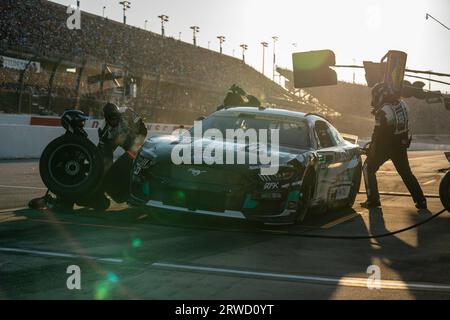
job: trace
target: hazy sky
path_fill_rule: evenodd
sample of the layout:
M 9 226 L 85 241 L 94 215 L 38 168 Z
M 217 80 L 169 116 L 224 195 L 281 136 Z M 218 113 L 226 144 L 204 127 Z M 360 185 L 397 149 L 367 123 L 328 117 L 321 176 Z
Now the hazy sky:
M 225 35 L 224 54 L 241 56 L 240 44 L 245 43 L 249 46 L 246 57 L 247 62 L 258 70 L 262 69 L 262 40 L 267 42 L 271 45 L 266 50 L 266 74 L 271 76 L 273 48 L 272 36 L 279 36 L 277 46 L 277 64 L 292 69 L 291 55 L 293 51 L 304 51 L 324 49 L 331 49 L 335 52 L 338 64 L 352 64 L 354 59 L 357 64 L 362 64 L 363 60 L 377 61 L 390 49 L 402 50 L 408 53 L 407 68 L 450 73 L 450 31 L 431 19 L 424 19 L 427 12 L 446 25 L 450 27 L 450 0 L 309 0 L 190 0 L 131 0 L 132 7 L 127 14 L 127 23 L 143 28 L 145 19 L 149 20 L 148 29 L 159 33 L 161 29 L 158 15 L 165 14 L 171 18 L 166 25 L 166 34 L 178 38 L 180 31 L 182 41 L 192 42 L 192 30 L 188 28 L 193 25 L 199 25 L 198 46 L 207 47 L 210 40 L 210 49 L 219 50 L 217 35 Z M 102 7 L 106 5 L 106 15 L 111 19 L 122 21 L 122 11 L 117 0 L 81 0 L 81 9 L 102 16 Z M 339 79 L 351 81 L 353 71 L 339 69 L 338 74 Z M 64 5 L 76 4 L 76 0 L 53 0 Z M 450 87 L 432 84 L 432 89 L 443 89 L 450 92 Z M 357 82 L 365 83 L 363 72 L 357 72 Z M 450 78 L 440 79 L 449 82 Z M 298 43 L 295 49 L 293 43 Z

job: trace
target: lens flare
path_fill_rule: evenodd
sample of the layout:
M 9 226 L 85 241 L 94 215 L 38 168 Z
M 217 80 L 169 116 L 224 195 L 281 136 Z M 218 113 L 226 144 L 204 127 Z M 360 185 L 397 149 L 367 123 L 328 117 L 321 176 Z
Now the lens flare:
M 109 299 L 111 295 L 111 292 L 114 287 L 119 281 L 119 277 L 113 272 L 108 272 L 106 275 L 106 280 L 104 280 L 99 283 L 98 284 L 95 289 L 95 299 L 98 300 L 102 300 Z
M 140 247 L 142 243 L 141 239 L 137 238 L 136 238 L 132 240 L 132 247 L 134 248 L 138 248 Z
M 110 289 L 110 284 L 107 282 L 102 282 L 96 287 L 95 294 L 95 299 L 98 300 L 104 300 L 108 298 Z
M 108 272 L 107 276 L 108 280 L 112 283 L 117 283 L 119 281 L 119 277 L 114 273 L 112 272 Z

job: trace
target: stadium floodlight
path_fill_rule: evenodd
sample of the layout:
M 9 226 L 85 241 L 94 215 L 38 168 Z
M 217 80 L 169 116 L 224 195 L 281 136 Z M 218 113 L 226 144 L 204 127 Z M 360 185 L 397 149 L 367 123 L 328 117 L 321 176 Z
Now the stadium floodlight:
M 248 45 L 246 44 L 241 44 L 240 46 L 242 49 L 242 61 L 245 62 L 245 51 L 248 50 Z
M 269 47 L 267 42 L 261 42 L 262 48 L 263 48 L 262 65 L 262 72 L 263 76 L 265 72 L 265 48 Z
M 196 46 L 197 44 L 196 34 L 200 31 L 200 28 L 197 26 L 192 26 L 189 28 L 193 30 L 193 45 Z
M 126 0 L 122 1 L 119 2 L 119 3 L 123 8 L 123 23 L 126 24 L 126 10 L 130 9 L 131 7 L 131 2 Z
M 430 18 L 434 20 L 448 30 L 450 30 L 450 28 L 435 18 L 431 15 L 427 13 L 426 14 L 426 19 L 427 21 L 429 17 Z
M 165 30 L 164 25 L 166 22 L 169 22 L 169 16 L 162 14 L 163 15 L 159 15 L 158 17 L 161 21 L 161 34 L 164 38 L 165 34 Z
M 226 37 L 224 36 L 217 36 L 217 39 L 219 39 L 220 49 L 220 54 L 224 53 L 223 52 L 223 44 L 225 41 Z
M 272 37 L 273 41 L 273 70 L 272 68 L 273 74 L 273 81 L 275 81 L 275 72 L 276 68 L 275 70 L 276 60 L 276 42 L 280 39 L 276 36 L 274 36 Z

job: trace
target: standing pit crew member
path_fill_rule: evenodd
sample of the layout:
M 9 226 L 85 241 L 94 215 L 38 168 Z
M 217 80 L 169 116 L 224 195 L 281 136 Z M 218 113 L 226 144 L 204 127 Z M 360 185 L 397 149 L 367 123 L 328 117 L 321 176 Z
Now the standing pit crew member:
M 372 90 L 372 113 L 375 117 L 375 125 L 371 142 L 363 168 L 367 196 L 368 200 L 360 205 L 367 208 L 381 206 L 380 199 L 377 185 L 376 174 L 380 166 L 388 160 L 392 160 L 395 167 L 409 191 L 415 203 L 417 209 L 427 209 L 427 204 L 426 199 L 420 186 L 410 167 L 407 154 L 411 141 L 409 134 L 408 109 L 406 102 L 395 97 L 384 83 L 378 83 Z

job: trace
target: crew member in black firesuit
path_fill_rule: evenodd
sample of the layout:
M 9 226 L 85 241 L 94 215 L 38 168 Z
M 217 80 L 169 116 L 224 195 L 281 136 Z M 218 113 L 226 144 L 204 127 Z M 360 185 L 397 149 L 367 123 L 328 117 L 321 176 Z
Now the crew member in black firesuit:
M 119 146 L 131 154 L 136 153 L 145 140 L 147 133 L 147 129 L 144 122 L 141 118 L 135 111 L 128 107 L 120 108 L 116 105 L 112 103 L 108 103 L 104 106 L 103 110 L 105 121 L 105 125 L 103 128 L 99 128 L 99 142 L 98 147 L 102 152 L 104 156 L 105 172 L 110 168 L 113 162 L 113 153 Z
M 105 121 L 105 126 L 99 129 L 99 142 L 98 147 L 102 154 L 104 159 L 104 178 L 101 187 L 93 199 L 99 203 L 105 203 L 105 206 L 109 207 L 109 200 L 105 197 L 104 192 L 106 192 L 116 201 L 120 203 L 125 202 L 128 198 L 129 178 L 133 160 L 137 152 L 144 142 L 147 135 L 147 129 L 143 120 L 133 109 L 125 107 L 120 109 L 117 105 L 108 102 L 103 109 Z M 113 163 L 113 153 L 119 146 L 126 152 Z
M 369 148 L 363 168 L 367 196 L 368 200 L 360 205 L 367 208 L 381 206 L 376 177 L 376 173 L 380 166 L 390 159 L 393 163 L 396 169 L 409 191 L 415 203 L 417 209 L 427 209 L 427 204 L 426 199 L 420 186 L 416 178 L 411 171 L 408 159 L 407 152 L 411 142 L 409 134 L 408 115 L 408 111 L 406 102 L 395 97 L 384 83 L 378 83 L 372 90 L 372 100 L 371 104 L 373 108 L 372 113 L 375 117 L 375 125 L 372 137 L 372 142 Z
M 223 104 L 217 107 L 217 111 L 231 106 L 242 106 L 261 107 L 261 102 L 256 97 L 252 95 L 248 95 L 242 88 L 235 84 L 233 84 L 229 89 L 224 100 Z

